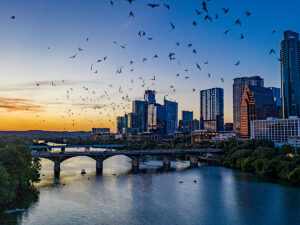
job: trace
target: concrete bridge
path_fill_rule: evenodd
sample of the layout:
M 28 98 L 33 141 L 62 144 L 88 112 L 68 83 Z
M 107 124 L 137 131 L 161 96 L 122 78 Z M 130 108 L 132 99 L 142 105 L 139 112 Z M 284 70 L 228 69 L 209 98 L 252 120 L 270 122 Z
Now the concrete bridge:
M 129 150 L 117 149 L 125 146 L 119 145 L 70 145 L 66 146 L 62 145 L 60 146 L 32 146 L 28 147 L 32 150 L 32 156 L 42 158 L 48 159 L 54 162 L 54 173 L 57 178 L 60 173 L 60 164 L 64 161 L 70 158 L 78 156 L 84 156 L 92 158 L 96 161 L 96 174 L 102 174 L 103 168 L 103 161 L 113 156 L 119 155 L 123 155 L 129 157 L 132 161 L 132 168 L 135 170 L 139 168 L 139 163 L 142 157 L 149 155 L 162 156 L 163 167 L 170 167 L 171 162 L 170 158 L 175 155 L 188 155 L 189 157 L 191 167 L 198 167 L 199 157 L 205 155 L 209 153 L 210 157 L 213 156 L 218 157 L 223 150 L 217 149 L 163 149 L 141 150 Z M 65 151 L 69 148 L 84 148 L 84 151 Z M 104 149 L 101 151 L 90 151 L 90 148 L 99 148 Z M 59 147 L 60 151 L 52 151 L 52 150 Z

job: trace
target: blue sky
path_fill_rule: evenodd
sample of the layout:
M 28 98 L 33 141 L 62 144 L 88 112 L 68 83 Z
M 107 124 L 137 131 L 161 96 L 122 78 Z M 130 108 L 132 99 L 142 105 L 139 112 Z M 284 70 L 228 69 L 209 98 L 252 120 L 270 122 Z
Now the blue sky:
M 289 29 L 300 32 L 299 12 L 300 2 L 295 0 L 240 1 L 232 0 L 227 1 L 213 0 L 207 2 L 209 14 L 214 18 L 212 22 L 202 20 L 205 14 L 198 16 L 195 12 L 195 8 L 203 12 L 201 1 L 196 0 L 158 1 L 145 1 L 137 0 L 131 4 L 124 0 L 115 0 L 112 7 L 109 0 L 17 0 L 1 0 L 0 5 L 0 59 L 1 63 L 0 70 L 1 81 L 0 88 L 0 116 L 5 120 L 0 129 L 38 129 L 36 128 L 63 130 L 88 130 L 92 127 L 99 126 L 115 127 L 115 116 L 131 111 L 131 100 L 142 98 L 145 88 L 156 89 L 158 101 L 162 103 L 163 96 L 167 94 L 169 99 L 178 101 L 180 110 L 193 110 L 195 118 L 199 119 L 199 90 L 221 86 L 225 91 L 225 122 L 232 121 L 232 85 L 234 77 L 258 75 L 265 79 L 265 86 L 280 87 L 280 65 L 278 60 L 283 30 Z M 160 3 L 160 7 L 152 9 L 146 3 Z M 145 31 L 147 36 L 140 38 L 137 34 L 139 30 Z M 174 51 L 176 60 L 169 60 L 167 55 Z M 112 41 L 127 45 L 124 50 Z M 163 3 L 171 4 L 170 11 L 163 7 Z M 236 19 L 241 19 L 242 26 L 234 25 Z M 225 15 L 221 8 L 230 8 L 229 13 Z M 276 55 L 268 55 L 271 48 L 275 49 Z M 244 13 L 247 9 L 252 13 L 248 18 Z M 177 27 L 171 32 L 170 21 Z M 122 66 L 122 73 L 117 76 L 116 71 Z M 106 55 L 108 60 L 96 63 Z M 129 18 L 130 10 L 134 13 L 135 18 Z M 196 62 L 202 67 L 200 72 L 196 67 Z M 223 34 L 226 29 L 231 29 L 227 35 Z M 197 27 L 191 25 L 193 21 L 197 21 Z M 159 59 L 152 59 L 155 54 L 159 55 Z M 233 66 L 237 61 L 241 62 L 239 66 Z M 9 19 L 12 15 L 16 16 L 15 20 Z M 77 58 L 69 59 L 74 53 Z M 192 53 L 193 48 L 197 50 L 197 54 Z M 246 38 L 240 39 L 241 32 Z M 89 71 L 92 63 L 94 71 Z M 134 61 L 133 65 L 128 64 L 130 60 Z M 171 85 L 177 90 L 172 92 Z M 191 42 L 192 48 L 186 47 Z M 77 51 L 80 46 L 84 51 Z M 150 80 L 155 75 L 156 81 Z M 220 18 L 215 19 L 216 12 Z M 147 56 L 147 62 L 142 61 Z M 211 79 L 206 75 L 211 73 Z M 146 39 L 153 36 L 151 41 Z M 225 79 L 223 84 L 220 78 Z M 174 44 L 178 41 L 180 46 Z

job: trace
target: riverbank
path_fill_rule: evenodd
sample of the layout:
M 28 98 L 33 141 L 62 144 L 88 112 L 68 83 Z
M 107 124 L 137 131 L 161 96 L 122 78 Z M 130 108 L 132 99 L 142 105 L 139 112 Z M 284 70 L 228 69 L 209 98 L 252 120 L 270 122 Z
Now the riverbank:
M 274 148 L 274 143 L 262 140 L 251 140 L 243 142 L 239 144 L 234 140 L 230 140 L 230 141 L 218 143 L 216 147 L 224 149 L 223 150 L 222 162 L 221 165 L 228 168 L 241 170 L 241 171 L 260 175 L 284 181 L 296 186 L 300 186 L 300 156 L 296 156 L 294 153 L 294 149 L 290 146 L 285 145 L 279 148 Z
M 37 191 L 34 186 L 33 183 L 40 181 L 40 174 L 39 172 L 41 167 L 39 159 L 32 159 L 31 152 L 28 147 L 29 143 L 25 141 L 14 140 L 9 143 L 5 141 L 0 140 L 0 211 L 13 208 L 15 205 L 19 205 L 20 201 L 26 203 L 21 199 L 24 199 L 24 195 L 32 195 L 34 200 L 37 195 Z

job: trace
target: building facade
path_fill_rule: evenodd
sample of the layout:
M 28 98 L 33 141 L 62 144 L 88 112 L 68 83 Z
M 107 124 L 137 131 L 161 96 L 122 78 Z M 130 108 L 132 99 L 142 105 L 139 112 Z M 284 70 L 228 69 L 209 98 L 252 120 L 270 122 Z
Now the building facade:
M 263 139 L 271 141 L 273 141 L 278 144 L 289 144 L 289 139 L 297 137 L 300 137 L 300 119 L 294 116 L 287 119 L 269 118 L 265 120 L 257 120 L 251 121 L 251 138 L 254 139 Z
M 224 90 L 221 88 L 211 88 L 213 89 L 201 90 L 200 93 L 200 129 L 202 129 L 214 132 L 219 131 L 223 131 L 224 127 Z
M 138 115 L 139 125 L 138 130 L 139 128 L 139 132 L 146 132 L 147 130 L 147 126 L 148 118 L 147 120 L 148 114 L 148 103 L 145 101 L 136 100 L 134 101 L 133 102 L 132 109 L 132 113 Z
M 182 121 L 192 121 L 193 119 L 193 111 L 184 111 L 183 109 L 182 114 Z
M 179 132 L 186 133 L 190 133 L 196 130 L 199 130 L 200 128 L 200 124 L 199 120 L 194 120 L 193 117 L 193 111 L 182 111 L 182 118 L 179 122 L 178 129 Z
M 224 131 L 233 131 L 233 123 L 225 123 L 224 127 Z
M 165 107 L 159 104 L 148 104 L 148 130 L 146 131 L 153 133 L 166 134 L 166 112 Z
M 164 105 L 166 113 L 166 134 L 169 135 L 174 135 L 175 131 L 177 131 L 178 123 L 178 104 L 177 102 L 169 101 L 165 99 L 164 100 Z
M 251 125 L 251 121 L 256 120 L 263 120 L 269 117 L 274 117 L 277 115 L 276 111 L 276 107 L 273 96 L 272 90 L 269 88 L 260 87 L 248 85 L 245 85 L 241 106 L 241 121 L 240 136 L 245 139 L 250 138 L 251 130 L 250 131 Z
M 155 94 L 156 94 L 154 90 L 146 90 L 144 96 L 144 100 L 149 104 L 155 104 L 156 102 Z
M 118 116 L 117 119 L 117 132 L 121 134 L 123 130 L 123 127 L 125 130 L 128 126 L 128 116 L 126 115 L 122 116 Z
M 130 129 L 135 132 L 140 132 L 141 124 L 140 114 L 134 113 L 128 113 L 128 128 L 132 128 Z
M 300 49 L 299 34 L 295 32 L 289 30 L 284 32 L 284 40 L 281 41 L 281 50 L 280 54 L 281 54 L 280 58 L 281 62 L 281 80 L 282 102 L 282 114 L 283 118 L 287 118 L 290 116 L 300 116 Z
M 271 91 L 272 89 L 273 97 L 276 107 L 276 113 L 277 113 L 276 117 L 281 118 L 282 118 L 282 102 L 281 93 L 281 89 L 276 87 L 270 87 Z
M 212 142 L 215 142 L 228 141 L 229 139 L 236 138 L 236 133 L 232 132 L 221 132 L 216 136 L 212 137 Z
M 180 120 L 179 122 L 178 131 L 184 133 L 186 133 L 187 134 L 200 129 L 200 124 L 199 120 Z
M 191 144 L 197 143 L 205 141 L 206 142 L 212 142 L 212 138 L 219 135 L 219 133 L 217 132 L 208 131 L 204 130 L 197 130 L 195 131 L 190 133 L 190 135 L 189 135 L 191 139 Z
M 258 76 L 253 76 L 251 77 L 244 77 L 236 78 L 234 79 L 233 90 L 233 130 L 237 133 L 239 134 L 240 132 L 240 126 L 241 120 L 240 122 L 241 116 L 240 114 L 241 110 L 241 105 L 243 93 L 245 85 L 249 85 L 261 87 L 264 87 L 264 80 Z

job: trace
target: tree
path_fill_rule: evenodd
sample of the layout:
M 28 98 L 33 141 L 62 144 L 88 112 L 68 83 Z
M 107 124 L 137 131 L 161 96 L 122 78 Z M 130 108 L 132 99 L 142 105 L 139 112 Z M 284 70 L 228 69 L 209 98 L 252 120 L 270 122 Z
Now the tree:
M 244 159 L 241 165 L 242 171 L 247 172 L 254 172 L 253 163 L 254 162 L 254 158 L 250 156 L 248 158 Z
M 269 161 L 268 159 L 258 159 L 254 161 L 253 166 L 254 164 L 255 173 L 259 174 L 260 175 L 266 175 L 268 173 Z
M 17 141 L 15 145 L 13 142 L 7 146 L 0 148 L 0 207 L 9 203 L 15 200 L 19 196 L 23 193 L 28 190 L 33 189 L 33 183 L 39 181 L 40 174 L 39 173 L 40 167 L 41 167 L 39 159 L 33 159 L 31 155 L 30 149 L 25 145 Z
M 279 154 L 283 155 L 287 155 L 289 153 L 294 153 L 294 149 L 289 145 L 282 145 L 279 149 Z
M 295 168 L 292 172 L 289 173 L 288 177 L 288 181 L 296 185 L 300 186 L 300 167 L 297 167 L 299 168 Z
M 16 196 L 16 192 L 15 192 L 17 187 L 15 182 L 13 182 L 8 173 L 5 167 L 3 167 L 0 163 L 0 206 L 8 203 L 13 200 Z

